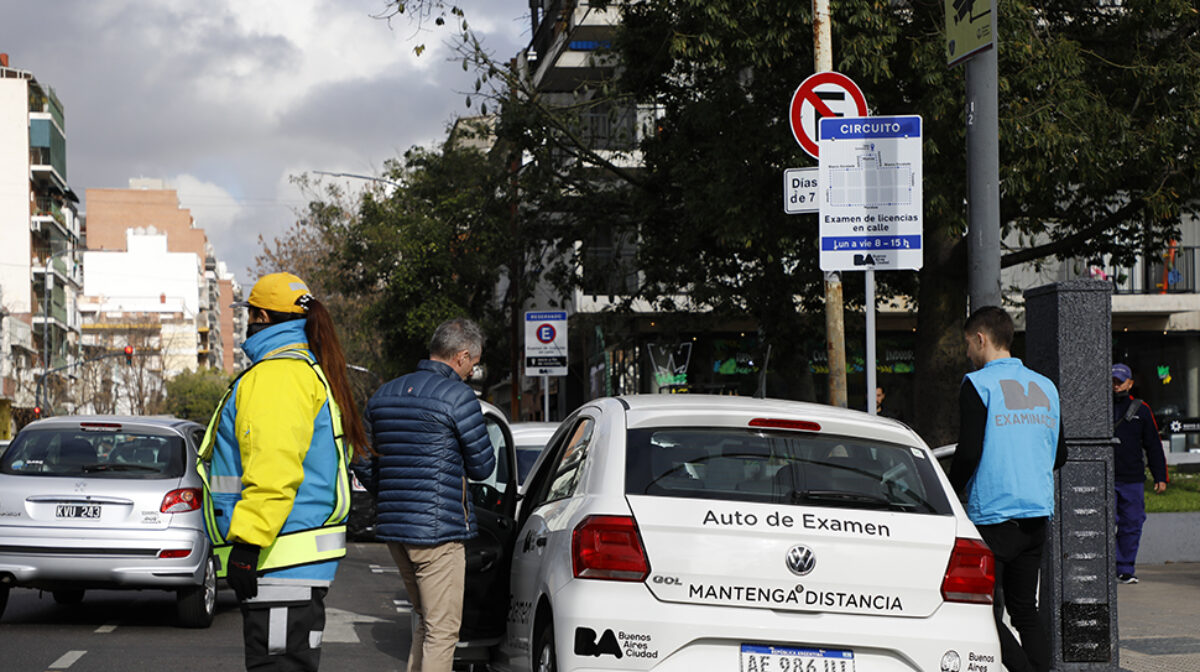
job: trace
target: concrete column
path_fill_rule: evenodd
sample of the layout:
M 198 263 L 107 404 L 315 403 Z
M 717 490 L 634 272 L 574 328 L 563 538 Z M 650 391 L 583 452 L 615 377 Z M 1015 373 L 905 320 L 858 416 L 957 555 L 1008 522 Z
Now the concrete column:
M 1056 476 L 1056 506 L 1043 559 L 1040 602 L 1041 615 L 1051 634 L 1052 668 L 1057 672 L 1119 671 L 1114 538 L 1114 497 L 1111 378 L 1111 284 L 1102 281 L 1082 280 L 1050 284 L 1026 291 L 1026 365 L 1051 379 L 1059 389 L 1069 460 Z

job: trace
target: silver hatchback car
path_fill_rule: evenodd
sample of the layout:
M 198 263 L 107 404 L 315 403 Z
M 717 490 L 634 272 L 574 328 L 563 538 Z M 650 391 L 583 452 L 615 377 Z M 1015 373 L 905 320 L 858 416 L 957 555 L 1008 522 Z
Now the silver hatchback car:
M 85 589 L 162 589 L 176 592 L 178 624 L 185 627 L 209 627 L 214 617 L 217 590 L 216 567 L 203 522 L 202 484 L 196 470 L 196 452 L 205 430 L 196 423 L 169 417 L 102 416 L 65 416 L 36 421 L 24 427 L 0 458 L 0 615 L 4 611 L 11 588 L 23 587 L 50 591 L 60 605 L 81 602 Z

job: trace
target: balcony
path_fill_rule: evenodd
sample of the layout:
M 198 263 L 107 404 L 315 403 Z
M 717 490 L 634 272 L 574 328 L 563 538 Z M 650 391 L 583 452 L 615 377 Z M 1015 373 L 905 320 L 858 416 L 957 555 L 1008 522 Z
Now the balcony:
M 65 161 L 59 160 L 49 147 L 30 147 L 29 151 L 30 171 L 34 182 L 50 186 L 60 192 L 65 193 L 70 191 L 66 181 L 65 170 Z
M 1103 280 L 1112 283 L 1114 293 L 1112 303 L 1114 325 L 1129 329 L 1152 330 L 1195 329 L 1194 320 L 1186 316 L 1200 316 L 1200 247 L 1172 245 L 1165 251 L 1147 253 L 1130 267 L 1094 264 L 1081 259 L 1070 260 L 1064 263 L 1059 277 L 1064 280 L 1087 279 Z
M 597 82 L 607 77 L 616 63 L 616 57 L 609 50 L 613 33 L 620 20 L 619 3 L 614 2 L 602 9 L 592 6 L 585 0 L 548 0 L 538 22 L 537 28 L 530 46 L 533 52 L 533 83 L 541 91 L 573 91 L 587 82 Z

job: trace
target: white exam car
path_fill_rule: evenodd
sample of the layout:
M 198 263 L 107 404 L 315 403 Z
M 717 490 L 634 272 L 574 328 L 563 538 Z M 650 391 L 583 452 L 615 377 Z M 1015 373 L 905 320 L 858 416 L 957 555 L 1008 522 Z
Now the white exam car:
M 902 423 L 826 406 L 773 400 L 692 395 L 647 395 L 594 400 L 566 418 L 533 469 L 515 520 L 509 586 L 509 599 L 503 639 L 492 651 L 490 666 L 502 670 L 646 670 L 748 672 L 924 672 L 1001 669 L 999 645 L 992 615 L 993 560 L 924 442 Z

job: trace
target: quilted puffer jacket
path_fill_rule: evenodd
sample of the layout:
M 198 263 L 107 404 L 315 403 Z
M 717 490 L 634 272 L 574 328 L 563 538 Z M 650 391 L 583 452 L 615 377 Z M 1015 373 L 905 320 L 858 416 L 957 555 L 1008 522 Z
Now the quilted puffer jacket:
M 468 539 L 476 534 L 475 516 L 467 487 L 467 478 L 478 480 L 488 477 L 495 468 L 494 450 L 488 436 L 480 405 L 473 392 L 446 363 L 422 359 L 416 371 L 386 383 L 369 399 L 366 414 L 377 456 L 376 474 L 378 486 L 376 537 L 382 540 L 424 546 Z

